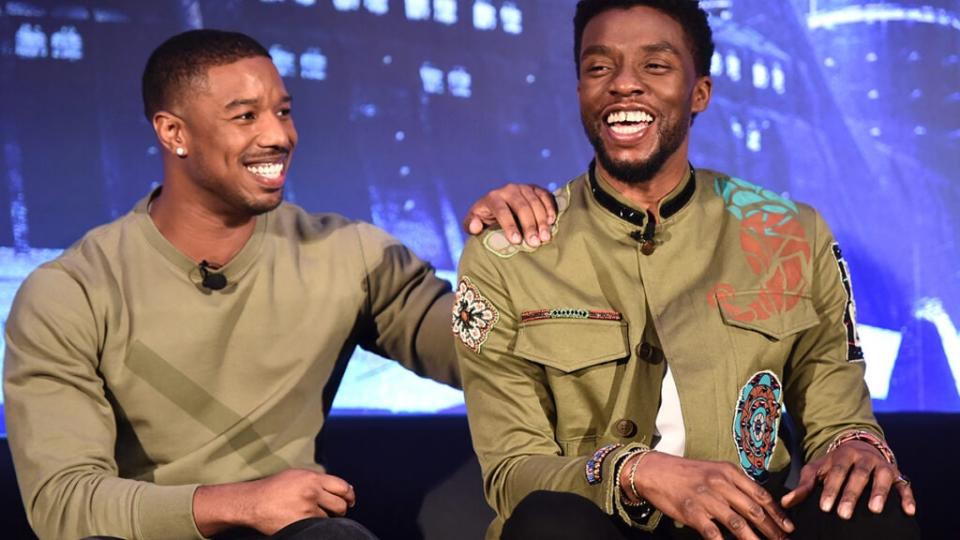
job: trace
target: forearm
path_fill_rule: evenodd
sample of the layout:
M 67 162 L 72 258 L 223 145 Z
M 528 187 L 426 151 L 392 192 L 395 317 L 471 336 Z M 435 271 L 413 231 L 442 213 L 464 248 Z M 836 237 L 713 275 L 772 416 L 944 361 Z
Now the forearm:
M 197 529 L 203 536 L 208 538 L 234 527 L 253 527 L 255 522 L 253 515 L 255 509 L 250 496 L 250 483 L 231 483 L 225 484 L 199 486 L 193 494 L 193 516 Z
M 602 512 L 622 518 L 626 522 L 643 529 L 655 527 L 659 519 L 659 513 L 639 523 L 624 502 L 633 501 L 623 489 L 630 490 L 622 481 L 626 470 L 624 459 L 645 448 L 637 443 L 624 446 L 616 446 L 597 461 L 598 453 L 591 456 L 519 455 L 506 459 L 488 470 L 484 468 L 485 488 L 488 501 L 501 517 L 508 518 L 512 513 L 514 508 L 528 495 L 536 491 L 550 491 L 576 494 L 592 501 Z M 595 473 L 589 479 L 586 473 L 589 464 Z M 486 463 L 482 454 L 481 465 Z
M 22 486 L 26 511 L 32 527 L 39 538 L 81 538 L 91 536 L 108 536 L 124 538 L 138 538 L 146 540 L 200 538 L 194 525 L 191 509 L 194 486 L 163 486 L 97 473 L 77 472 L 56 475 L 36 493 L 32 493 L 27 485 Z

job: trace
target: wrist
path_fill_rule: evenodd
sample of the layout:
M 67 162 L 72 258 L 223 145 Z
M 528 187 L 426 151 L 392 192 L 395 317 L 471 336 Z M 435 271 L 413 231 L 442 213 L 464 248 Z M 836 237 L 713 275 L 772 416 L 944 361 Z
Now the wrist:
M 618 485 L 620 489 L 621 498 L 629 505 L 634 506 L 645 502 L 642 492 L 640 481 L 644 474 L 644 469 L 642 464 L 654 451 L 647 449 L 642 449 L 628 455 L 622 462 L 618 470 Z
M 254 527 L 254 510 L 251 496 L 252 490 L 249 482 L 213 485 L 205 485 L 198 487 L 194 494 L 193 505 L 193 514 L 195 523 L 199 532 L 204 536 L 209 538 L 232 527 Z
M 870 446 L 875 450 L 891 465 L 896 465 L 896 459 L 892 450 L 883 439 L 870 432 L 862 430 L 852 430 L 840 434 L 832 441 L 827 450 L 828 454 L 836 450 L 842 446 L 858 441 Z

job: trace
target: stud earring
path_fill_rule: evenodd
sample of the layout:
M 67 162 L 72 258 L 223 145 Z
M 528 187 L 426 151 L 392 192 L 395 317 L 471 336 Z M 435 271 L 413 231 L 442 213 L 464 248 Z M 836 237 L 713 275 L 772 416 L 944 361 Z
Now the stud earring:
M 186 156 L 186 149 L 182 147 L 177 147 L 175 151 L 176 155 L 182 158 Z

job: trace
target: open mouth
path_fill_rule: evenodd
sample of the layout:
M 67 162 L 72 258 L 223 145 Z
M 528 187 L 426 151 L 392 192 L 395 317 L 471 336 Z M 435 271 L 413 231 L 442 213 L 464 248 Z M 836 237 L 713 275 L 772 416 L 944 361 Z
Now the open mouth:
M 280 161 L 281 162 L 269 163 L 259 163 L 246 165 L 245 168 L 253 174 L 264 179 L 274 181 L 281 177 L 285 168 L 284 162 Z
M 605 123 L 612 132 L 617 135 L 624 136 L 636 135 L 642 132 L 654 122 L 654 117 L 649 113 L 645 111 L 637 109 L 638 110 L 622 110 L 610 112 L 605 119 Z

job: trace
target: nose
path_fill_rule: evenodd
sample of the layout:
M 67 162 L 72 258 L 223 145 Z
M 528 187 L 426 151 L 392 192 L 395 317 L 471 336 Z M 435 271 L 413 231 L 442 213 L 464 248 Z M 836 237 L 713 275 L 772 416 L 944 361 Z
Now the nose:
M 292 118 L 288 117 L 280 117 L 273 114 L 261 115 L 261 130 L 258 139 L 258 145 L 262 147 L 288 150 L 293 147 L 296 142 L 296 132 L 294 127 Z
M 610 93 L 618 96 L 641 95 L 645 92 L 645 85 L 639 73 L 633 68 L 626 66 L 619 69 L 611 81 L 610 88 Z

